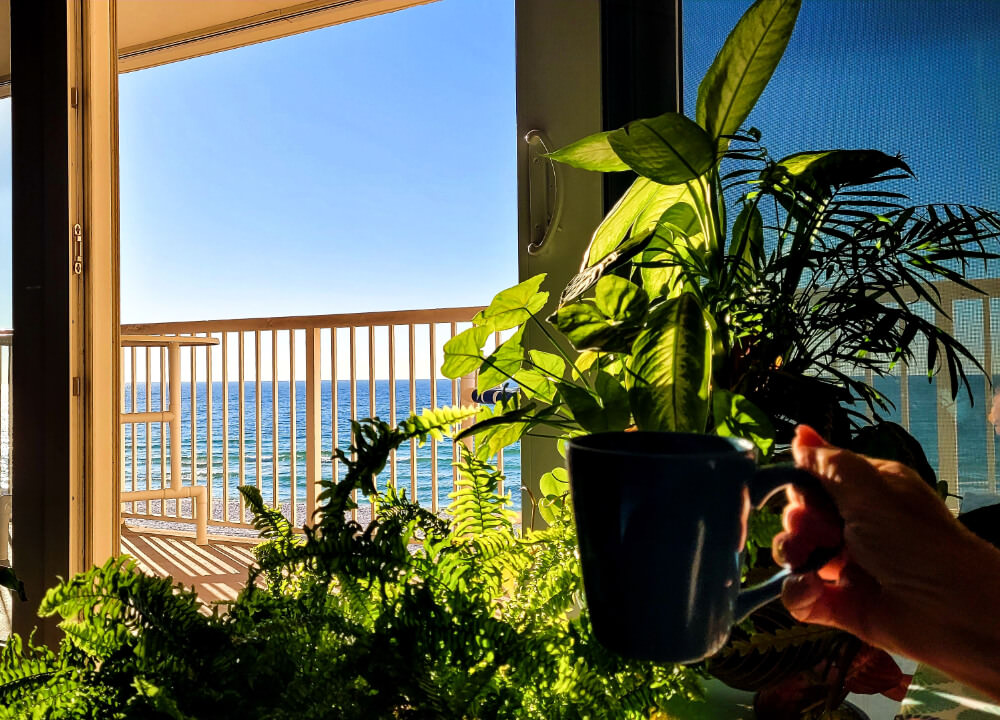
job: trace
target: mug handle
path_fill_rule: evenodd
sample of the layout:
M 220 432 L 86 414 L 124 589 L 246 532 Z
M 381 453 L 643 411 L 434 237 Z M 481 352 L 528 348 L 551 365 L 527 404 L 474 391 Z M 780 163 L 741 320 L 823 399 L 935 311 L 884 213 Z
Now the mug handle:
M 788 485 L 793 485 L 811 496 L 820 498 L 835 509 L 835 504 L 818 479 L 808 471 L 795 467 L 793 463 L 778 463 L 757 470 L 748 485 L 750 500 L 755 508 L 759 508 L 777 491 Z M 785 568 L 764 582 L 752 587 L 741 590 L 736 599 L 735 612 L 736 622 L 742 622 L 753 612 L 764 605 L 780 597 L 784 580 L 794 574 L 817 570 L 838 554 L 841 547 L 818 547 L 811 554 L 804 565 L 794 568 Z

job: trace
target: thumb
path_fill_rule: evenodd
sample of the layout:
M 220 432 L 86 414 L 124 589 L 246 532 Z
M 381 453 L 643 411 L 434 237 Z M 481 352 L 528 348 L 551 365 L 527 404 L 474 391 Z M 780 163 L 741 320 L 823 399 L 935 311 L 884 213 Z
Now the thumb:
M 864 637 L 869 609 L 875 606 L 878 586 L 874 580 L 856 566 L 847 566 L 836 583 L 823 581 L 815 572 L 793 575 L 786 580 L 783 586 L 782 601 L 794 618 L 802 622 L 818 624 L 842 629 Z

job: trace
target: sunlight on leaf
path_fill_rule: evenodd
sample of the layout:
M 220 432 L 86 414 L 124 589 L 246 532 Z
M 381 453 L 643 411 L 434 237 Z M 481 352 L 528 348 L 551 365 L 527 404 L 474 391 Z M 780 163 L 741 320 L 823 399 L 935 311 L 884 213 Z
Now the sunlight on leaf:
M 580 169 L 605 172 L 624 171 L 629 169 L 628 165 L 619 158 L 609 143 L 608 136 L 612 133 L 608 131 L 594 134 L 572 143 L 546 155 L 551 159 Z
M 608 141 L 617 156 L 638 174 L 664 185 L 684 183 L 698 177 L 710 169 L 715 163 L 714 142 L 702 128 L 683 115 L 671 112 L 653 118 L 634 121 L 608 135 Z
M 473 320 L 473 324 L 498 332 L 514 328 L 528 321 L 531 316 L 541 311 L 548 299 L 548 292 L 540 292 L 540 287 L 546 276 L 543 272 L 497 294 L 488 307 L 478 313 Z
M 444 362 L 441 368 L 442 373 L 445 377 L 454 379 L 477 370 L 483 362 L 482 349 L 492 332 L 490 328 L 475 326 L 467 329 L 454 336 L 444 346 Z
M 677 298 L 669 300 L 652 312 L 646 328 L 636 339 L 627 362 L 628 372 L 626 376 L 633 414 L 640 430 L 650 430 L 704 432 L 708 413 L 708 391 L 711 368 L 711 333 L 703 311 L 693 295 L 685 293 Z
M 477 380 L 477 391 L 481 393 L 510 381 L 521 368 L 524 358 L 524 349 L 522 343 L 525 328 L 521 327 L 517 332 L 501 344 L 483 363 L 480 369 Z
M 735 133 L 749 114 L 769 81 L 784 52 L 793 30 L 800 6 L 800 0 L 758 0 L 744 14 L 725 42 L 699 86 L 696 107 L 696 120 L 717 143 L 718 153 L 724 151 L 730 142 L 724 136 Z

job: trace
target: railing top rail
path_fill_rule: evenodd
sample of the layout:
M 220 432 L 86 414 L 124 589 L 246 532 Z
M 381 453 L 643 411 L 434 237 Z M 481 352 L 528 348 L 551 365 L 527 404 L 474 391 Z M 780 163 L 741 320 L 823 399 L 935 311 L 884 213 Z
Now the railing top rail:
M 120 332 L 131 334 L 161 334 L 176 333 L 274 330 L 380 326 L 436 323 L 467 322 L 484 306 L 469 306 L 453 308 L 393 311 L 294 316 L 210 320 L 175 321 L 154 323 L 123 324 Z

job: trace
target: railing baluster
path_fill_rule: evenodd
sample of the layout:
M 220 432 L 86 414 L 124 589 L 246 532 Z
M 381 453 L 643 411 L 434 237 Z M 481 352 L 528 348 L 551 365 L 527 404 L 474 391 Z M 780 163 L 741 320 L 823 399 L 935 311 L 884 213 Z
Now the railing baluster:
M 138 451 L 137 428 L 137 424 L 131 422 L 129 426 L 131 441 L 130 478 L 131 490 L 136 490 L 137 461 L 136 456 Z M 137 372 L 136 367 L 137 351 L 134 347 L 130 349 L 130 377 L 131 381 L 130 400 L 130 412 L 136 412 L 137 406 L 136 393 L 137 395 Z M 133 504 L 133 512 L 138 513 L 138 504 Z M 144 510 L 149 511 L 148 503 L 145 503 Z
M 333 326 L 330 330 L 331 338 L 330 342 L 331 360 L 331 459 L 332 477 L 335 482 L 339 482 L 339 466 L 335 451 L 339 446 L 338 416 L 339 390 L 337 363 L 337 328 Z
M 352 422 L 357 421 L 356 394 L 357 379 L 356 356 L 357 351 L 356 344 L 356 328 L 353 324 L 349 329 L 349 348 L 350 382 L 350 417 Z M 352 520 L 357 520 L 357 508 L 351 510 L 351 516 Z M 355 489 L 352 494 L 355 506 L 357 503 L 357 492 Z M 354 434 L 352 430 L 350 438 L 353 445 Z
M 143 424 L 145 451 L 144 461 L 146 484 L 147 489 L 152 488 L 151 461 L 151 438 L 152 422 L 147 422 Z M 144 382 L 143 384 L 145 391 L 144 408 L 147 412 L 151 410 L 151 365 L 150 361 L 151 353 L 151 348 L 145 348 L 145 355 Z M 161 502 L 161 514 L 165 514 L 165 509 Z M 146 504 L 147 512 L 151 509 L 151 504 Z
M 210 515 L 209 522 L 215 519 L 213 491 L 213 483 L 214 466 L 213 457 L 213 417 L 214 413 L 213 374 L 212 362 L 213 346 L 206 346 L 206 388 L 205 397 L 206 419 L 206 467 L 207 503 Z M 213 337 L 212 333 L 206 332 L 206 337 Z
M 396 424 L 396 406 L 395 408 L 396 394 L 395 361 L 395 325 L 391 324 L 388 327 L 388 357 L 389 411 L 389 423 L 394 427 Z M 394 488 L 396 485 L 397 459 L 397 453 L 394 449 L 390 454 L 390 477 L 389 482 Z
M 262 469 L 261 446 L 262 439 L 261 416 L 262 403 L 261 398 L 262 379 L 261 366 L 261 333 L 258 329 L 254 333 L 255 355 L 255 413 L 254 417 L 255 433 L 255 484 L 262 496 Z
M 278 395 L 279 391 L 278 376 L 278 337 L 276 329 L 271 331 L 271 392 L 272 396 L 271 419 L 272 476 L 272 507 L 280 508 L 279 475 L 279 452 L 278 411 Z
M 317 328 L 305 329 L 306 351 L 306 507 L 305 519 L 312 518 L 316 505 L 316 499 L 321 473 L 321 445 L 322 441 L 321 388 L 322 355 L 321 348 L 321 330 Z
M 429 332 L 430 376 L 430 406 L 433 408 L 437 406 L 436 389 L 436 324 L 432 322 L 428 324 Z M 438 510 L 438 451 L 437 442 L 432 436 L 429 440 L 431 453 L 431 482 L 432 498 L 431 509 L 435 514 Z
M 957 433 L 955 402 L 950 395 L 950 386 L 951 376 L 947 363 L 943 363 L 940 371 L 935 379 L 937 402 L 937 433 L 939 466 L 938 470 L 939 480 L 947 481 L 950 494 L 959 494 L 958 482 Z M 954 324 L 952 319 L 954 311 L 953 296 L 949 293 L 942 292 L 940 303 L 945 312 L 935 311 L 935 325 L 950 336 L 954 333 Z
M 238 487 L 246 483 L 245 474 L 246 470 L 245 455 L 245 426 L 246 420 L 245 403 L 245 350 L 244 331 L 239 331 L 238 336 L 238 436 L 238 450 L 239 454 L 238 471 Z M 245 505 L 242 494 L 237 491 L 240 522 L 246 522 Z
M 369 401 L 369 418 L 376 418 L 376 396 L 375 373 L 375 346 L 374 344 L 375 326 L 368 326 L 367 330 L 368 340 L 368 367 Z M 372 478 L 373 483 L 377 488 L 377 476 Z M 371 505 L 371 498 L 368 503 Z
M 162 488 L 166 487 L 167 470 L 166 437 L 169 423 L 160 421 L 159 449 L 160 463 L 160 479 L 159 486 Z M 159 408 L 162 412 L 167 405 L 166 401 L 167 393 L 167 349 L 163 346 L 160 350 L 159 371 L 159 389 L 160 401 Z M 160 501 L 160 516 L 166 515 L 166 501 Z M 147 489 L 152 487 L 152 477 L 147 475 Z M 152 502 L 146 504 L 147 513 L 151 514 Z
M 289 411 L 290 445 L 290 517 L 293 525 L 297 525 L 297 435 L 296 418 L 297 412 L 295 380 L 296 376 L 295 357 L 295 329 L 289 329 Z
M 190 376 L 189 383 L 190 405 L 190 471 L 191 485 L 196 487 L 197 483 L 197 414 L 196 410 L 197 402 L 197 384 L 196 349 L 193 345 L 190 349 Z M 195 512 L 195 502 L 190 500 L 191 518 Z
M 222 515 L 225 522 L 230 522 L 229 471 L 229 399 L 228 376 L 228 337 L 229 333 L 224 331 L 221 336 L 222 392 L 222 455 L 223 487 L 222 491 L 223 503 Z
M 984 408 L 992 408 L 992 374 L 993 356 L 992 351 L 991 302 L 989 297 L 983 297 L 982 302 L 983 334 L 983 345 L 984 351 L 983 366 L 985 370 L 984 379 Z M 992 423 L 987 422 L 985 430 L 986 434 L 986 479 L 987 489 L 991 492 L 996 492 L 995 445 L 995 430 Z
M 412 417 L 415 413 L 415 390 L 416 386 L 415 379 L 415 325 L 411 322 L 408 326 L 409 351 L 408 355 L 409 365 L 409 413 Z M 419 502 L 418 493 L 417 455 L 416 440 L 411 438 L 410 443 L 410 455 L 411 497 L 415 502 Z

